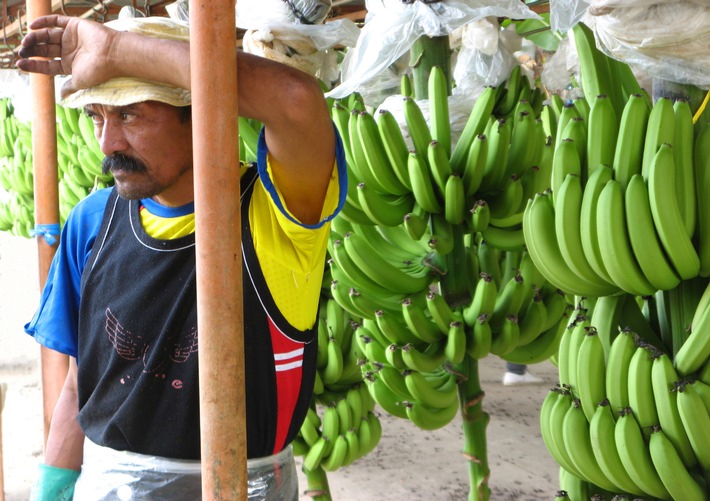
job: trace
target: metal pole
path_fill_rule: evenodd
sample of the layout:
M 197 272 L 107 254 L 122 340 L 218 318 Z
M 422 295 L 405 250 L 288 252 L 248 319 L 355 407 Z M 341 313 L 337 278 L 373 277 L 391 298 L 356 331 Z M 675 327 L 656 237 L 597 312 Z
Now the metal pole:
M 32 73 L 29 75 L 33 106 L 32 115 L 32 143 L 34 179 L 35 223 L 44 225 L 59 224 L 56 118 L 54 78 L 50 76 Z M 44 441 L 46 442 L 51 416 L 68 371 L 69 360 L 68 356 L 41 346 L 41 361 L 44 426 Z M 48 270 L 55 253 L 57 244 L 50 245 L 45 238 L 37 237 L 39 278 L 40 291 L 44 286 L 47 278 Z M 28 21 L 53 12 L 50 0 L 32 0 L 27 2 Z
M 245 394 L 241 238 L 239 195 L 239 166 L 236 43 L 235 0 L 215 0 L 199 2 L 194 0 L 190 2 L 191 30 L 191 75 L 194 159 L 196 231 L 196 264 L 199 343 L 202 491 L 204 500 L 247 500 Z

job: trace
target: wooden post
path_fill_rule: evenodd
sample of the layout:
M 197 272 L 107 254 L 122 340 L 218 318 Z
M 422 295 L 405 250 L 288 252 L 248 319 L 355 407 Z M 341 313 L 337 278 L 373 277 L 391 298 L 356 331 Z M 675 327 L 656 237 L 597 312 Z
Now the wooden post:
M 54 77 L 30 72 L 29 78 L 33 104 L 32 117 L 32 144 L 34 176 L 35 225 L 59 225 L 59 219 L 56 120 Z M 44 443 L 46 443 L 51 417 L 57 400 L 65 380 L 69 364 L 68 356 L 42 346 L 40 350 L 41 358 L 41 373 L 43 397 Z M 49 244 L 46 237 L 37 236 L 39 284 L 41 291 L 46 281 L 49 267 L 56 251 L 57 243 Z M 27 2 L 28 20 L 53 13 L 50 0 L 32 0 Z M 60 236 L 56 235 L 56 243 Z
M 203 500 L 247 500 L 244 352 L 239 172 L 238 119 L 236 51 L 237 44 L 234 0 L 192 1 L 190 5 L 191 27 L 191 73 L 195 192 L 197 301 L 199 342 L 202 490 Z

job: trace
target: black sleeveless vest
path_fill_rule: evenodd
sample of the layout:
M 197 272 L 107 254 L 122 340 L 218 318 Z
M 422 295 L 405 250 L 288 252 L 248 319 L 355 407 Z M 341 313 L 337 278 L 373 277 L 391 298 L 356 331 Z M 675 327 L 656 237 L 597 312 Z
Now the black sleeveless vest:
M 178 459 L 200 459 L 198 363 L 199 334 L 197 330 L 194 235 L 171 240 L 157 240 L 146 234 L 140 223 L 140 202 L 123 200 L 114 189 L 108 200 L 101 227 L 82 277 L 79 325 L 79 422 L 87 437 L 97 444 L 115 449 Z M 316 367 L 317 341 L 314 328 L 305 332 L 293 328 L 279 312 L 269 291 L 255 253 L 248 217 L 248 207 L 257 177 L 255 168 L 247 171 L 242 180 L 241 200 L 246 398 L 248 459 L 262 457 L 281 451 L 297 434 L 311 401 Z

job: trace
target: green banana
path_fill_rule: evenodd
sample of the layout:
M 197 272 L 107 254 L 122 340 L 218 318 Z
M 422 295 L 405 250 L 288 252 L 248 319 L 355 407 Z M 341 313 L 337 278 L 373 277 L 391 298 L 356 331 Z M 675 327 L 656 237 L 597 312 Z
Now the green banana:
M 608 290 L 603 296 L 616 293 L 619 289 L 616 285 L 607 281 L 596 272 L 589 263 L 585 255 L 581 237 L 581 209 L 583 197 L 582 179 L 576 175 L 568 174 L 562 183 L 555 199 L 555 230 L 561 254 L 569 268 L 588 282 L 595 283 L 603 290 Z
M 574 140 L 566 138 L 555 146 L 551 170 L 551 178 L 550 182 L 553 195 L 553 199 L 557 202 L 557 196 L 564 181 L 570 174 L 583 179 L 582 163 L 576 146 Z
M 320 466 L 326 471 L 332 472 L 337 470 L 343 466 L 348 450 L 348 442 L 342 434 L 331 440 L 333 444 L 330 451 L 320 462 Z
M 591 108 L 599 95 L 610 95 L 612 84 L 607 58 L 597 47 L 594 33 L 592 29 L 582 22 L 574 24 L 571 33 L 579 60 L 581 85 L 586 99 Z
M 533 290 L 533 294 L 531 298 L 526 300 L 520 311 L 519 317 L 520 335 L 518 342 L 519 347 L 527 345 L 539 336 L 545 330 L 544 328 L 548 321 L 547 316 L 548 312 L 542 293 L 533 287 L 527 287 Z
M 697 225 L 696 230 L 697 238 L 696 249 L 697 247 L 700 263 L 700 276 L 705 277 L 710 276 L 710 197 L 704 196 L 697 196 Z M 694 166 L 696 190 L 697 194 L 704 193 L 710 193 L 710 127 L 704 127 L 698 133 L 694 146 Z
M 471 230 L 474 232 L 482 232 L 486 230 L 490 223 L 490 209 L 488 203 L 484 200 L 477 200 L 470 210 L 471 214 L 470 223 Z
M 553 202 L 549 193 L 535 195 L 534 199 L 528 203 L 524 214 L 523 229 L 528 250 L 536 266 L 550 283 L 568 293 L 583 296 L 600 296 L 606 294 L 606 289 L 600 289 L 597 285 L 584 280 L 573 272 L 565 262 L 561 254 L 555 231 L 555 216 Z
M 315 471 L 321 464 L 328 446 L 328 439 L 321 436 L 310 448 L 303 459 L 302 466 L 305 471 Z
M 615 256 L 605 260 L 606 269 L 615 284 L 628 293 L 641 296 L 653 294 L 656 290 L 647 280 L 634 256 L 629 239 L 626 224 L 624 193 L 622 185 L 618 181 L 610 180 L 601 191 L 597 204 L 597 223 L 596 221 L 598 245 L 603 256 Z
M 710 463 L 710 437 L 705 426 L 710 425 L 710 416 L 706 407 L 696 388 L 697 383 L 692 383 L 679 386 L 677 393 L 677 408 L 682 425 L 692 449 L 700 465 L 704 471 L 709 471 Z
M 587 132 L 586 121 L 581 117 L 573 117 L 567 124 L 562 133 L 562 140 L 558 146 L 565 142 L 571 142 L 577 150 L 577 155 L 579 159 L 579 163 L 582 179 L 588 179 L 587 159 L 587 152 L 586 148 L 587 144 Z
M 411 188 L 407 166 L 407 160 L 409 151 L 398 122 L 394 116 L 390 111 L 383 109 L 379 109 L 377 117 L 377 124 L 384 148 L 394 173 L 401 184 L 410 190 Z
M 680 416 L 677 399 L 676 384 L 679 378 L 674 368 L 671 358 L 665 354 L 661 354 L 654 359 L 651 375 L 653 395 L 658 417 L 658 421 L 666 436 L 670 439 L 686 467 L 690 468 L 696 464 L 697 460 Z
M 522 225 L 508 228 L 501 228 L 492 224 L 480 232 L 485 242 L 489 245 L 499 250 L 509 252 L 518 252 L 525 249 L 525 239 Z
M 432 136 L 425 118 L 421 109 L 416 100 L 408 97 L 403 97 L 403 112 L 408 129 L 409 135 L 413 144 L 414 151 L 419 153 L 425 155 L 432 140 Z
M 439 143 L 448 160 L 451 154 L 451 129 L 448 98 L 449 94 L 449 84 L 446 76 L 443 70 L 440 66 L 435 66 L 430 69 L 428 84 L 428 91 L 430 123 L 429 127 L 432 139 Z
M 598 95 L 591 107 L 588 120 L 588 129 L 586 150 L 587 152 L 587 171 L 589 176 L 599 165 L 613 166 L 614 157 L 616 146 L 617 138 L 619 134 L 619 124 L 614 106 L 610 98 L 605 95 Z
M 521 179 L 518 175 L 514 174 L 502 181 L 501 188 L 497 195 L 488 198 L 488 203 L 492 219 L 505 219 L 517 213 L 519 208 L 522 203 L 524 193 Z
M 580 210 L 580 233 L 584 254 L 589 264 L 599 276 L 603 278 L 608 282 L 613 282 L 606 269 L 599 246 L 599 242 L 597 236 L 597 208 L 599 196 L 608 181 L 612 179 L 612 169 L 602 166 L 595 170 L 589 177 L 584 187 L 582 202 Z
M 615 419 L 608 403 L 605 399 L 597 407 L 589 423 L 589 429 L 590 439 L 595 459 L 603 473 L 616 487 L 614 491 L 618 490 L 640 496 L 646 495 L 644 491 L 634 482 L 627 472 L 622 463 L 615 440 Z
M 673 444 L 661 428 L 655 428 L 652 433 L 649 442 L 650 455 L 656 470 L 670 495 L 674 499 L 681 499 L 689 501 L 701 501 L 707 499 L 707 493 L 692 476 L 686 468 Z
M 385 384 L 380 378 L 375 375 L 371 375 L 365 379 L 369 391 L 372 397 L 382 410 L 395 417 L 406 419 L 407 415 L 404 405 L 404 401 Z
M 550 412 L 549 422 L 550 438 L 553 445 L 553 450 L 557 451 L 558 455 L 555 459 L 564 469 L 578 477 L 583 477 L 577 468 L 570 457 L 565 438 L 563 434 L 563 427 L 566 415 L 573 404 L 574 399 L 569 390 L 562 389 Z
M 422 404 L 430 408 L 439 409 L 449 407 L 457 402 L 457 380 L 455 375 L 444 371 L 437 379 L 445 379 L 444 383 L 437 386 L 430 380 L 425 377 L 423 373 L 416 371 L 409 371 L 405 373 L 404 379 L 405 383 L 415 402 Z
M 652 286 L 658 290 L 671 290 L 678 286 L 681 280 L 668 259 L 659 239 L 653 220 L 650 204 L 648 190 L 645 182 L 640 174 L 634 174 L 627 184 L 625 195 L 626 219 L 626 225 L 632 250 L 641 270 Z
M 680 376 L 688 376 L 697 371 L 705 364 L 710 356 L 710 340 L 706 333 L 708 328 L 710 328 L 710 307 L 708 299 L 710 299 L 710 287 L 707 287 L 702 296 L 699 304 L 692 319 L 690 327 L 690 334 L 686 340 L 674 356 L 674 364 L 677 371 Z
M 427 373 L 439 370 L 446 361 L 445 347 L 446 339 L 442 339 L 427 345 L 422 351 L 415 344 L 409 344 L 402 346 L 402 356 L 404 361 L 411 370 Z
M 426 306 L 431 317 L 442 332 L 448 331 L 451 323 L 456 320 L 458 315 L 451 307 L 446 300 L 441 294 L 429 290 L 426 295 Z
M 453 172 L 448 156 L 441 144 L 434 140 L 432 140 L 429 144 L 426 151 L 432 179 L 434 180 L 438 193 L 443 196 L 445 193 L 446 182 L 449 179 Z
M 376 120 L 370 113 L 362 112 L 356 122 L 360 148 L 363 150 L 366 161 L 361 171 L 366 169 L 370 172 L 363 180 L 370 181 L 370 185 L 379 192 L 394 195 L 401 195 L 409 193 L 409 189 L 398 178 L 386 152 Z
M 343 435 L 347 443 L 347 449 L 346 456 L 342 464 L 342 468 L 348 466 L 361 457 L 362 457 L 358 431 L 354 428 L 351 428 Z
M 614 491 L 616 486 L 608 479 L 599 466 L 594 455 L 590 436 L 589 425 L 579 401 L 574 399 L 563 420 L 562 434 L 568 454 L 572 462 L 583 478 L 590 482 L 607 490 Z
M 694 247 L 690 236 L 685 229 L 675 189 L 675 170 L 672 146 L 668 144 L 661 144 L 657 152 L 649 162 L 648 173 L 648 184 L 649 198 L 653 220 L 661 242 L 670 260 L 681 279 L 688 280 L 698 276 L 700 266 L 699 257 Z
M 551 326 L 540 334 L 533 340 L 523 345 L 519 340 L 519 346 L 501 356 L 504 360 L 515 363 L 528 365 L 542 362 L 549 359 L 558 353 L 562 338 L 567 329 L 566 328 L 570 317 L 565 313 Z
M 470 198 L 477 192 L 481 185 L 485 169 L 488 152 L 488 137 L 482 133 L 477 135 L 472 139 L 470 147 L 466 157 L 466 162 L 463 166 L 462 175 L 465 195 Z M 457 165 L 452 158 L 450 163 L 453 171 L 457 172 Z
M 384 363 L 373 364 L 376 368 L 376 377 L 380 378 L 385 385 L 403 401 L 410 401 L 414 399 L 414 395 L 410 391 L 405 381 L 405 374 L 409 370 L 399 370 Z
M 659 97 L 650 109 L 644 142 L 642 161 L 642 173 L 645 179 L 649 178 L 651 165 L 660 147 L 664 144 L 673 145 L 675 141 L 675 116 L 673 108 L 673 100 L 666 97 Z
M 433 430 L 442 428 L 451 422 L 457 414 L 459 408 L 457 399 L 453 404 L 443 408 L 429 408 L 422 404 L 418 403 L 408 403 L 404 405 L 409 420 L 417 427 L 424 430 Z
M 325 385 L 337 383 L 340 379 L 343 373 L 344 361 L 342 349 L 334 337 L 330 336 L 327 348 L 327 358 L 324 368 L 320 371 L 322 380 Z
M 615 426 L 614 435 L 617 448 L 621 461 L 629 476 L 647 495 L 663 499 L 672 499 L 663 483 L 653 463 L 648 446 L 644 440 L 641 429 L 631 410 L 627 408 L 621 410 Z
M 522 78 L 522 69 L 520 65 L 516 63 L 513 67 L 505 83 L 505 91 L 500 102 L 496 105 L 496 114 L 502 116 L 508 116 L 513 112 L 519 100 Z
M 687 100 L 676 100 L 673 106 L 675 119 L 675 133 L 673 145 L 676 184 L 676 194 L 680 210 L 687 234 L 692 237 L 695 233 L 696 223 L 697 199 L 695 181 L 695 172 L 693 163 L 694 145 L 694 126 L 693 115 Z
M 460 175 L 453 173 L 446 179 L 444 190 L 444 218 L 450 223 L 456 225 L 461 223 L 465 216 L 465 193 L 463 181 Z
M 659 424 L 659 419 L 652 386 L 652 375 L 653 359 L 657 354 L 652 347 L 642 344 L 637 347 L 635 352 L 629 363 L 628 374 L 628 383 L 629 405 L 633 412 L 635 418 L 641 428 L 648 437 L 651 427 Z
M 379 329 L 389 342 L 401 346 L 410 343 L 419 343 L 422 341 L 413 334 L 400 315 L 395 314 L 382 310 L 375 311 L 375 319 Z
M 650 111 L 644 96 L 640 94 L 631 94 L 627 100 L 620 119 L 619 130 L 613 162 L 614 179 L 618 180 L 625 188 L 633 175 L 642 173 L 643 155 L 647 124 Z
M 521 176 L 532 167 L 538 147 L 536 143 L 540 136 L 537 133 L 537 127 L 542 125 L 536 121 L 534 114 L 531 109 L 516 112 L 516 114 L 513 118 L 510 147 L 507 159 L 506 176 Z
M 509 148 L 511 136 L 511 122 L 504 119 L 498 119 L 492 121 L 490 129 L 486 133 L 488 140 L 488 145 L 486 161 L 483 176 L 479 190 L 486 192 L 494 192 L 500 189 L 505 178 L 507 160 L 509 152 Z
M 468 156 L 475 138 L 484 132 L 489 119 L 491 116 L 495 105 L 496 91 L 494 87 L 488 86 L 480 93 L 476 99 L 459 138 L 452 151 L 451 160 L 452 169 L 458 172 L 462 172 L 468 163 Z
M 434 189 L 434 183 L 432 177 L 426 158 L 426 149 L 421 153 L 414 151 L 410 151 L 407 164 L 412 192 L 417 203 L 424 211 L 431 213 L 438 213 L 443 210 L 443 206 Z
M 517 315 L 511 314 L 504 317 L 499 327 L 495 328 L 491 343 L 490 352 L 496 356 L 503 357 L 512 351 L 518 346 L 520 333 L 519 320 Z
M 380 192 L 363 182 L 357 184 L 357 191 L 358 201 L 362 210 L 372 221 L 375 225 L 390 226 L 397 226 L 402 224 L 405 215 L 411 212 L 414 206 L 415 200 L 413 195 L 409 192 L 399 195 L 385 194 Z
M 427 343 L 433 343 L 445 337 L 446 331 L 440 329 L 433 319 L 427 313 L 424 309 L 409 298 L 401 302 L 402 317 L 412 333 L 422 342 Z
M 465 324 L 460 320 L 456 320 L 450 323 L 446 338 L 446 343 L 444 347 L 444 354 L 446 355 L 446 359 L 453 365 L 457 365 L 461 363 L 466 355 L 466 333 Z
M 489 354 L 491 349 L 493 335 L 489 320 L 490 314 L 483 313 L 479 315 L 472 325 L 468 323 L 466 351 L 468 355 L 474 359 L 479 360 L 483 358 Z
M 586 419 L 590 421 L 596 410 L 597 405 L 605 398 L 605 357 L 602 342 L 596 331 L 593 327 L 586 331 L 583 340 L 579 346 L 576 365 L 579 400 Z
M 413 293 L 421 291 L 427 287 L 431 278 L 427 276 L 414 276 L 407 273 L 387 260 L 366 240 L 356 233 L 349 233 L 343 236 L 345 249 L 354 262 L 374 280 L 384 287 L 396 292 L 405 293 Z

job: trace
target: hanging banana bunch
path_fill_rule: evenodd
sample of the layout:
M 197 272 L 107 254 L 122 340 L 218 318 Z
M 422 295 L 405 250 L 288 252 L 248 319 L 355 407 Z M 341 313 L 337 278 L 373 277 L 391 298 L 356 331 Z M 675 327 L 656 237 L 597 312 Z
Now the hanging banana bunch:
M 454 368 L 468 359 L 480 359 L 492 353 L 515 363 L 535 363 L 553 357 L 568 321 L 571 299 L 540 274 L 525 247 L 522 223 L 527 198 L 550 188 L 552 146 L 540 116 L 543 110 L 542 96 L 517 66 L 506 83 L 497 88 L 487 88 L 477 99 L 457 142 L 452 145 L 446 77 L 437 66 L 429 75 L 429 120 L 411 95 L 403 95 L 404 124 L 400 125 L 392 113 L 383 109 L 371 115 L 357 94 L 333 103 L 332 117 L 344 141 L 349 177 L 347 200 L 341 215 L 333 221 L 329 251 L 332 295 L 345 310 L 362 319 L 354 334 L 367 361 L 362 367 L 365 383 L 377 404 L 389 414 L 409 420 L 422 429 L 437 429 L 451 422 L 459 410 L 458 386 L 462 381 Z

